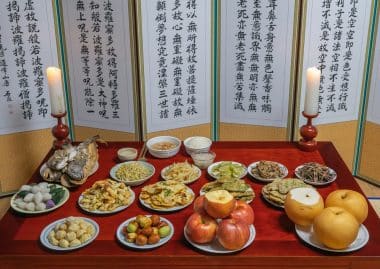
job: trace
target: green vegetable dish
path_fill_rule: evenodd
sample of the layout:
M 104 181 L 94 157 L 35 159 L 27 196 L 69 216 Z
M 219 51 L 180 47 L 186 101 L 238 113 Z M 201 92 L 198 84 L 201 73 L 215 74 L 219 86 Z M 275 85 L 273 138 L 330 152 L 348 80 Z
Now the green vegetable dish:
M 240 178 L 245 176 L 247 171 L 245 166 L 242 164 L 236 162 L 228 161 L 223 161 L 210 166 L 211 170 L 209 172 L 212 176 L 216 178 L 225 177 L 236 178 Z

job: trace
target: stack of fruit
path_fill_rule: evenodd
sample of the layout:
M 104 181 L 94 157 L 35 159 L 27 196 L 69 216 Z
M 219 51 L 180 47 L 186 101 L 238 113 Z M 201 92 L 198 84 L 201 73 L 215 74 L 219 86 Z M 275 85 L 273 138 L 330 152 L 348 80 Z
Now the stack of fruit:
M 334 191 L 329 194 L 324 202 L 317 190 L 310 188 L 297 188 L 290 191 L 287 196 L 284 205 L 287 216 L 296 224 L 302 226 L 312 226 L 316 238 L 324 245 L 332 249 L 345 249 L 355 240 L 358 234 L 361 223 L 367 218 L 368 210 L 368 205 L 366 200 L 363 195 L 355 191 L 342 189 Z
M 134 220 L 130 221 L 127 225 L 123 227 L 122 231 L 128 243 L 134 243 L 137 245 L 142 246 L 148 244 L 152 245 L 158 243 L 161 238 L 165 238 L 170 234 L 171 230 L 170 226 L 164 221 L 162 221 L 158 215 L 146 216 L 142 215 L 138 215 Z
M 250 225 L 252 225 L 254 220 L 254 213 L 251 207 L 245 202 L 241 200 L 235 200 L 233 196 L 226 190 L 215 190 L 198 197 L 194 203 L 194 212 L 187 221 L 185 227 L 185 232 L 188 238 L 193 242 L 199 244 L 206 244 L 216 240 L 227 250 L 235 250 L 240 249 L 248 242 L 250 235 Z

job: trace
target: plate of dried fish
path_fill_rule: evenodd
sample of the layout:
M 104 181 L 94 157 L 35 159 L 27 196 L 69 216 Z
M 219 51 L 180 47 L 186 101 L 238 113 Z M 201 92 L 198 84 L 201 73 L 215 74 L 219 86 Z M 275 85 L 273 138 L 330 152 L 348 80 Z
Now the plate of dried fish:
M 295 175 L 299 178 L 303 180 L 307 183 L 309 184 L 318 186 L 325 185 L 329 184 L 336 180 L 337 176 L 336 172 L 332 169 L 328 167 L 318 163 L 314 162 L 309 162 L 299 166 L 295 169 Z
M 78 204 L 80 208 L 87 212 L 94 214 L 109 214 L 118 212 L 123 210 L 130 206 L 133 202 L 135 198 L 135 195 L 131 188 L 127 186 L 123 183 L 108 179 L 97 181 L 89 188 L 84 191 L 80 196 L 78 200 Z
M 155 169 L 153 165 L 149 163 L 142 161 L 128 161 L 126 162 L 120 163 L 116 165 L 110 170 L 110 174 L 113 179 L 117 181 L 125 183 L 126 185 L 133 186 L 141 185 L 155 174 Z
M 99 136 L 95 136 L 88 139 L 76 146 L 71 144 L 64 145 L 62 149 L 55 150 L 53 154 L 44 165 L 41 166 L 40 170 L 40 174 L 44 181 L 61 183 L 64 186 L 69 188 L 81 185 L 85 182 L 89 176 L 96 172 L 99 166 L 98 161 L 97 141 L 99 140 Z
M 185 184 L 189 184 L 195 181 L 200 178 L 201 174 L 201 170 L 193 164 L 189 164 L 186 160 L 185 162 L 182 162 L 174 163 L 168 166 L 161 170 L 161 177 L 165 180 L 174 180 Z
M 248 168 L 248 173 L 254 178 L 260 181 L 265 182 L 271 182 L 276 179 L 280 178 L 284 178 L 286 177 L 288 173 L 288 169 L 282 164 L 277 162 L 271 161 L 262 160 L 262 161 L 255 162 L 249 165 Z
M 246 166 L 238 162 L 230 161 L 222 161 L 211 164 L 208 168 L 207 171 L 210 176 L 216 179 L 220 177 L 242 178 L 247 174 L 247 170 Z
M 272 205 L 276 207 L 283 208 L 284 206 L 285 199 L 288 192 L 292 189 L 302 187 L 313 187 L 296 178 L 288 178 L 284 179 L 276 179 L 272 182 L 262 187 L 262 195 L 265 200 Z
M 195 195 L 191 188 L 187 187 L 185 184 L 172 180 L 166 181 L 160 181 L 153 184 L 147 185 L 142 188 L 139 198 L 141 204 L 148 208 L 156 211 L 167 212 L 177 211 L 182 209 L 188 206 L 193 202 Z
M 248 184 L 243 180 L 238 178 L 222 177 L 217 179 L 202 186 L 200 193 L 202 195 L 210 191 L 217 190 L 222 190 L 220 189 L 226 190 L 231 193 L 234 197 L 235 199 L 240 200 L 246 201 L 248 203 L 252 202 L 255 197 L 255 194 L 253 190 L 249 184 Z

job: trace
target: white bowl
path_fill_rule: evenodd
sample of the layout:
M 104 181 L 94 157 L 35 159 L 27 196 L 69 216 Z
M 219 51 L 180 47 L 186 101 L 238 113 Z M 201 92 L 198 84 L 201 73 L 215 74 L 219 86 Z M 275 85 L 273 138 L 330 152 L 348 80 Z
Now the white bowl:
M 135 148 L 131 148 L 125 147 L 127 148 L 120 148 L 117 152 L 117 153 L 119 160 L 123 161 L 127 161 L 134 160 L 137 156 L 137 150 Z
M 188 138 L 184 140 L 184 144 L 186 151 L 189 155 L 196 153 L 207 152 L 209 152 L 212 142 L 209 138 L 201 136 L 194 136 L 192 137 L 188 137 Z
M 155 157 L 158 158 L 169 158 L 176 155 L 179 152 L 181 144 L 181 140 L 175 137 L 171 136 L 159 136 L 152 138 L 147 141 L 146 145 L 150 154 Z M 153 146 L 158 143 L 163 143 L 161 142 L 166 142 L 174 144 L 175 146 L 174 148 L 166 149 L 155 149 L 151 146 Z

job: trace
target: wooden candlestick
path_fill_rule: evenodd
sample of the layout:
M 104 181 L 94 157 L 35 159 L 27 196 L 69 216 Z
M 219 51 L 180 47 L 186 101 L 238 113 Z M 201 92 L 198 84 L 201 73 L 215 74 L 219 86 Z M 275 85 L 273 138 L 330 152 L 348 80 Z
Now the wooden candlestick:
M 312 125 L 312 119 L 318 116 L 318 114 L 314 115 L 309 115 L 304 112 L 302 112 L 303 116 L 307 119 L 307 123 L 300 128 L 300 133 L 302 137 L 299 142 L 298 145 L 301 150 L 311 152 L 311 151 L 315 151 L 317 147 L 317 142 L 313 139 L 317 136 L 318 132 L 316 127 Z
M 61 149 L 62 147 L 62 145 L 70 143 L 70 139 L 67 138 L 69 134 L 69 129 L 67 125 L 66 125 L 62 122 L 62 118 L 66 115 L 66 112 L 65 112 L 61 114 L 52 114 L 51 113 L 52 117 L 57 118 L 57 125 L 52 128 L 52 133 L 55 138 L 56 138 L 53 143 L 53 148 L 56 149 Z

